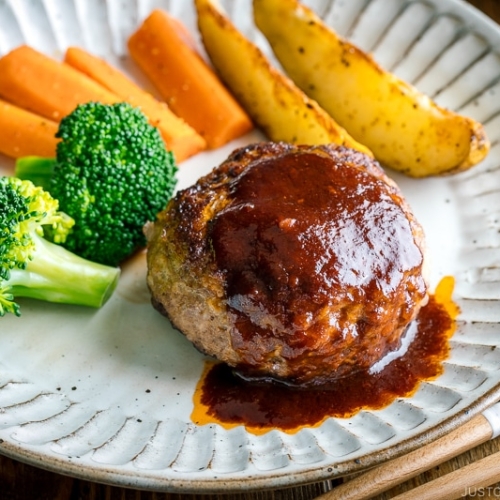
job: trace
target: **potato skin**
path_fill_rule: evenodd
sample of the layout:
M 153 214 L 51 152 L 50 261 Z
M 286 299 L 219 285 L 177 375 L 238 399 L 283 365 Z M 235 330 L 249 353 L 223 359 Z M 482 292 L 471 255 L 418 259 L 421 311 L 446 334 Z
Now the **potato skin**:
M 489 151 L 489 143 L 483 126 L 474 120 L 441 107 L 415 88 L 379 66 L 372 57 L 339 36 L 322 22 L 314 12 L 296 0 L 253 0 L 255 22 L 269 42 L 276 56 L 289 76 L 304 92 L 314 99 L 343 127 L 357 140 L 366 145 L 383 165 L 413 177 L 422 177 L 460 172 L 469 168 L 481 161 Z
M 195 0 L 198 19 L 198 26 L 205 49 L 213 65 L 222 79 L 245 109 L 256 125 L 260 127 L 270 140 L 299 144 L 326 144 L 333 143 L 356 149 L 372 156 L 368 148 L 355 140 L 327 113 L 312 99 L 303 92 L 287 77 L 273 66 L 260 49 L 238 31 L 214 0 Z

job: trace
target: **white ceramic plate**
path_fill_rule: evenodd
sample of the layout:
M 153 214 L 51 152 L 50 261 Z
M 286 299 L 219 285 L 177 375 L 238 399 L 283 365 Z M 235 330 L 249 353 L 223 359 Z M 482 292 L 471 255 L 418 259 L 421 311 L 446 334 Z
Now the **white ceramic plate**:
M 331 0 L 307 0 L 309 4 L 341 33 L 375 54 L 379 61 L 445 105 L 484 121 L 493 145 L 488 159 L 471 171 L 449 178 L 413 180 L 394 174 L 426 231 L 432 260 L 432 286 L 448 274 L 456 277 L 455 298 L 461 308 L 458 330 L 452 340 L 452 351 L 442 376 L 433 382 L 423 383 L 414 398 L 400 399 L 381 411 L 364 411 L 349 419 L 328 419 L 322 426 L 289 435 L 275 430 L 261 436 L 249 435 L 242 426 L 229 431 L 215 425 L 197 426 L 190 422 L 193 390 L 203 368 L 203 357 L 151 307 L 145 284 L 145 258 L 138 258 L 126 268 L 115 296 L 100 311 L 24 300 L 21 319 L 9 315 L 0 320 L 0 453 L 54 471 L 101 482 L 170 492 L 213 492 L 273 488 L 314 481 L 362 469 L 412 449 L 447 432 L 500 398 L 500 203 L 500 56 L 494 48 L 500 46 L 500 27 L 458 0 Z M 68 45 L 80 45 L 120 66 L 152 91 L 125 57 L 125 39 L 153 7 L 164 7 L 182 18 L 195 33 L 195 23 L 191 3 L 185 0 L 0 0 L 0 54 L 25 42 L 58 59 Z M 256 132 L 214 152 L 202 154 L 181 165 L 178 188 L 186 187 L 225 158 L 236 147 L 261 138 Z M 224 3 L 236 23 L 269 53 L 267 46 L 251 24 L 250 0 L 229 0 Z M 0 171 L 11 174 L 13 162 L 1 157 Z

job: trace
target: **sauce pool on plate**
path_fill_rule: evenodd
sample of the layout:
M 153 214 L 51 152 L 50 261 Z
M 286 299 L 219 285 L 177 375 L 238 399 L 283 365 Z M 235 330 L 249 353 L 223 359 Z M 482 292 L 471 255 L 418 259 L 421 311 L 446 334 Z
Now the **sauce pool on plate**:
M 455 330 L 455 322 L 459 309 L 452 300 L 454 279 L 446 276 L 440 283 L 426 305 L 422 307 L 417 318 L 409 327 L 400 349 L 367 370 L 363 370 L 320 387 L 303 389 L 269 381 L 263 382 L 248 381 L 235 374 L 230 367 L 222 363 L 207 362 L 194 394 L 194 408 L 191 418 L 197 425 L 218 424 L 226 428 L 244 425 L 250 433 L 261 434 L 273 429 L 278 429 L 292 434 L 302 428 L 319 426 L 328 417 L 347 418 L 364 409 L 375 410 L 388 406 L 397 398 L 408 397 L 415 393 L 422 381 L 435 379 L 443 372 L 443 362 L 449 355 L 449 340 Z

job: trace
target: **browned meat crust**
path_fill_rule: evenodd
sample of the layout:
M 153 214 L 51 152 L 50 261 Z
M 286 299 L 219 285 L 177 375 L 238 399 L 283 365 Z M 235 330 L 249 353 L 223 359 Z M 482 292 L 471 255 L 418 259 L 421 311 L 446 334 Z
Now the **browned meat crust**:
M 267 377 L 299 384 L 318 384 L 368 368 L 390 351 L 398 347 L 405 328 L 415 317 L 427 294 L 427 286 L 423 275 L 424 255 L 423 233 L 396 185 L 387 178 L 378 164 L 363 154 L 338 146 L 299 146 L 265 142 L 234 151 L 225 162 L 191 187 L 178 193 L 154 222 L 145 227 L 148 244 L 148 282 L 154 306 L 200 350 L 235 367 L 247 375 Z

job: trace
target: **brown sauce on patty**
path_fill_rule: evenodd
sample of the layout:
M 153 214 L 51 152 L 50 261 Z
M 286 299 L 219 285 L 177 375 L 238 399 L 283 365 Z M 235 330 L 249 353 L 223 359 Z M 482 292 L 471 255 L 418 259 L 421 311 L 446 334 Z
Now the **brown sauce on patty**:
M 231 202 L 211 220 L 209 235 L 218 267 L 224 273 L 228 309 L 235 319 L 231 344 L 241 357 L 240 371 L 258 374 L 260 364 L 272 365 L 273 357 L 286 360 L 291 374 L 289 381 L 318 380 L 319 362 L 329 365 L 334 378 L 350 373 L 353 366 L 365 368 L 398 345 L 401 332 L 414 316 L 416 306 L 426 294 L 426 285 L 421 273 L 423 254 L 415 239 L 412 226 L 398 192 L 367 169 L 350 162 L 343 156 L 337 159 L 312 152 L 301 152 L 254 160 L 231 184 L 228 196 Z

